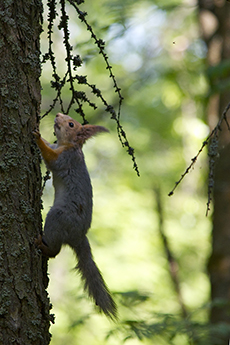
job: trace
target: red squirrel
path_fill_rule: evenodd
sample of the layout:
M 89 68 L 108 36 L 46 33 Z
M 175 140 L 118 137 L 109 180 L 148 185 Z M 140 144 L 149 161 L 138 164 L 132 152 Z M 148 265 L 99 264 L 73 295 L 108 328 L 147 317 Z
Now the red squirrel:
M 80 272 L 84 284 L 84 288 L 93 299 L 100 310 L 104 312 L 106 316 L 116 320 L 117 312 L 116 305 L 110 293 L 102 276 L 93 259 L 90 246 L 86 234 L 91 225 L 92 213 L 92 188 L 90 179 L 82 151 L 82 147 L 88 138 L 100 132 L 109 132 L 105 127 L 93 125 L 82 125 L 78 122 L 69 116 L 58 113 L 55 119 L 54 129 L 57 139 L 57 144 L 51 144 L 42 138 L 38 130 L 33 132 L 38 146 L 47 167 L 52 173 L 55 192 L 54 203 L 47 215 L 44 228 L 43 235 L 34 241 L 40 250 L 48 257 L 54 257 L 60 252 L 62 245 L 68 244 L 75 251 L 78 261 L 77 268 Z

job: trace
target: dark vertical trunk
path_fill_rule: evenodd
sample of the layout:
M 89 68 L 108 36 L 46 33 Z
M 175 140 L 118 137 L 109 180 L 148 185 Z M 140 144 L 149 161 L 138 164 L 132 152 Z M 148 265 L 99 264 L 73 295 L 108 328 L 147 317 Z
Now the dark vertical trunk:
M 208 268 L 210 276 L 211 286 L 211 295 L 212 301 L 216 301 L 222 302 L 213 307 L 211 313 L 211 322 L 216 323 L 222 322 L 230 325 L 230 228 L 230 133 L 225 123 L 223 124 L 219 139 L 219 157 L 216 162 L 215 175 L 214 196 L 213 194 L 214 204 L 212 238 L 212 253 L 209 262 Z M 207 44 L 208 50 L 208 65 L 213 66 L 223 63 L 224 60 L 230 59 L 230 3 L 226 1 L 200 0 L 199 5 L 201 24 L 203 31 L 203 36 Z M 230 101 L 230 92 L 224 86 L 229 77 L 229 73 L 224 72 L 220 67 L 218 76 L 213 80 L 212 78 L 212 83 L 219 84 L 219 94 L 211 97 L 209 109 L 209 120 L 213 122 L 211 117 L 219 118 Z M 230 334 L 226 334 L 223 338 L 223 344 L 228 344 Z M 221 88 L 224 90 L 222 93 Z
M 41 30 L 40 20 L 42 12 L 42 5 L 41 0 L 1 0 L 0 5 L 0 344 L 40 344 L 44 345 L 49 343 L 50 339 L 49 330 L 49 303 L 45 289 L 48 283 L 46 275 L 46 263 L 35 249 L 34 240 L 41 228 L 41 220 L 40 211 L 41 207 L 40 198 L 41 178 L 37 150 L 32 138 L 32 131 L 36 126 L 38 119 L 40 104 L 40 87 L 39 38 Z

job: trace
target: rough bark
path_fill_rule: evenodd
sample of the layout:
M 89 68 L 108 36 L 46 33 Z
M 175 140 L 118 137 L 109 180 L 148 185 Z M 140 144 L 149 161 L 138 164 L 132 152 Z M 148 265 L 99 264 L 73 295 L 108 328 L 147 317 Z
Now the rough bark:
M 34 239 L 38 234 L 41 228 L 41 204 L 40 200 L 41 178 L 38 153 L 32 137 L 32 130 L 36 127 L 40 106 L 40 87 L 39 38 L 41 30 L 40 20 L 42 12 L 42 4 L 40 0 L 1 0 L 0 5 L 0 343 L 5 345 L 12 344 L 48 344 L 50 340 L 49 329 L 49 302 L 45 288 L 48 283 L 46 272 L 46 262 L 37 251 L 34 244 Z
M 211 322 L 216 323 L 225 323 L 230 324 L 230 226 L 230 133 L 225 124 L 220 132 L 219 145 L 219 157 L 216 162 L 214 191 L 213 197 L 214 201 L 213 223 L 212 236 L 212 253 L 209 261 L 208 270 L 210 275 L 211 289 L 211 297 L 212 301 L 222 300 L 224 302 L 213 307 L 211 311 Z M 208 48 L 208 62 L 209 66 L 215 66 L 230 58 L 230 3 L 226 1 L 204 0 L 199 0 L 199 6 L 202 32 Z M 230 93 L 224 86 L 229 76 L 222 73 L 218 78 L 219 86 L 223 88 L 223 92 L 219 89 L 219 93 L 212 96 L 209 103 L 209 119 L 212 127 L 221 115 L 224 109 L 230 101 Z M 230 338 L 230 334 L 223 337 L 223 344 L 227 344 Z

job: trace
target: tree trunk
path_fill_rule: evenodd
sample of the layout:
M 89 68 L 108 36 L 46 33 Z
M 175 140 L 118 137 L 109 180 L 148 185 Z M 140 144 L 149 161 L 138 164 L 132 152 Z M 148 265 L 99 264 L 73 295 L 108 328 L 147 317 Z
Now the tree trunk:
M 212 239 L 212 253 L 209 262 L 208 268 L 210 276 L 211 288 L 211 298 L 213 302 L 220 302 L 212 307 L 210 319 L 212 323 L 223 323 L 230 324 L 230 225 L 230 133 L 225 123 L 221 128 L 219 140 L 219 157 L 216 162 L 214 191 L 213 195 L 214 203 Z M 218 66 L 226 60 L 230 58 L 230 3 L 226 1 L 204 0 L 200 0 L 199 3 L 201 26 L 203 32 L 203 36 L 207 44 L 208 50 L 208 62 L 209 66 Z M 212 81 L 216 86 L 219 85 L 219 95 L 216 94 L 211 97 L 209 105 L 209 122 L 212 122 L 211 127 L 217 121 L 230 101 L 230 92 L 224 87 L 225 83 L 229 78 L 229 73 L 224 72 L 224 69 L 219 68 L 218 77 Z M 223 344 L 228 344 L 230 333 L 223 336 Z M 221 88 L 225 90 L 222 93 Z M 216 118 L 215 122 L 211 120 Z
M 32 131 L 37 125 L 40 106 L 40 85 L 39 38 L 41 30 L 40 20 L 42 12 L 42 5 L 41 0 L 1 0 L 0 5 L 0 343 L 6 345 L 15 344 L 49 344 L 50 339 L 49 328 L 49 302 L 45 289 L 48 283 L 46 271 L 46 262 L 35 247 L 34 240 L 41 229 L 41 204 L 40 200 L 41 180 L 38 151 L 32 137 Z

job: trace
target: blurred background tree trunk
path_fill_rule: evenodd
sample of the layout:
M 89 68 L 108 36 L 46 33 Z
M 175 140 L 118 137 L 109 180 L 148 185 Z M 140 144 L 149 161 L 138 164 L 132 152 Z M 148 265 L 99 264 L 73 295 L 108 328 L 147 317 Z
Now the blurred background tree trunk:
M 211 322 L 216 323 L 222 322 L 226 323 L 230 323 L 230 225 L 230 133 L 225 122 L 221 128 L 219 139 L 219 156 L 216 161 L 214 180 L 215 180 L 213 197 L 214 201 L 213 223 L 212 236 L 212 251 L 208 266 L 211 284 L 211 298 L 214 303 L 211 312 Z M 230 3 L 226 1 L 199 0 L 199 11 L 202 34 L 208 49 L 207 55 L 208 59 L 210 83 L 212 94 L 209 101 L 208 110 L 208 119 L 211 130 L 218 121 L 224 110 L 230 101 L 229 82 L 230 50 Z M 230 337 L 230 333 L 228 338 L 223 340 L 223 344 L 227 344 Z
M 48 283 L 46 272 L 46 262 L 37 251 L 34 245 L 34 239 L 38 234 L 41 227 L 41 204 L 40 200 L 41 180 L 38 151 L 32 137 L 32 131 L 37 125 L 40 108 L 40 63 L 39 59 L 40 51 L 39 41 L 41 30 L 40 20 L 42 12 L 42 4 L 40 0 L 24 0 L 10 1 L 2 0 L 0 4 L 0 105 L 0 292 L 0 344 L 48 344 L 50 340 L 49 329 L 49 302 L 45 288 Z

